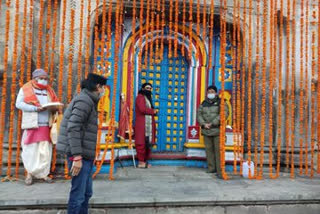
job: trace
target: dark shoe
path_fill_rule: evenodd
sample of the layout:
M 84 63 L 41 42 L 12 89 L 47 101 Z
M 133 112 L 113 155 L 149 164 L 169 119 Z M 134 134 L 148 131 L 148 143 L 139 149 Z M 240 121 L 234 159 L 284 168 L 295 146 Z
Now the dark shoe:
M 218 174 L 216 174 L 216 177 L 219 179 L 223 179 L 222 175 Z
M 206 173 L 216 173 L 216 170 L 207 170 Z

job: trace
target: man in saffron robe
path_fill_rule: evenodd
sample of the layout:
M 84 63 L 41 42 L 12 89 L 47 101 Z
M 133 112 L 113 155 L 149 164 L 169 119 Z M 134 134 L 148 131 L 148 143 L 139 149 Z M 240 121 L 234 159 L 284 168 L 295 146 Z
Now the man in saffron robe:
M 154 116 L 157 114 L 157 110 L 154 107 L 152 101 L 152 94 L 151 96 L 152 89 L 152 85 L 149 83 L 144 83 L 136 98 L 135 105 L 135 117 L 136 115 L 135 124 L 135 145 L 137 153 L 137 157 L 139 161 L 138 168 L 149 168 L 152 166 L 148 162 L 150 157 L 152 144 L 156 143 L 155 142 L 155 138 L 156 130 L 155 120 Z
M 22 119 L 22 123 L 29 123 L 27 124 L 22 124 L 22 127 L 29 127 L 24 129 L 21 142 L 22 146 L 22 153 L 21 155 L 24 166 L 27 172 L 27 175 L 25 181 L 26 185 L 31 185 L 33 181 L 32 177 L 43 179 L 48 182 L 52 181 L 50 177 L 48 177 L 50 171 L 52 151 L 52 145 L 50 137 L 50 128 L 52 124 L 52 115 L 59 109 L 51 108 L 50 110 L 42 107 L 45 104 L 52 102 L 58 102 L 58 99 L 53 89 L 48 84 L 48 74 L 42 69 L 36 69 L 32 74 L 32 80 L 23 85 L 23 86 L 19 91 L 16 101 L 16 107 L 23 111 L 23 117 L 27 117 L 28 113 L 35 116 L 30 117 L 29 121 Z M 34 127 L 30 126 L 31 123 L 36 125 Z M 38 121 L 31 121 L 36 120 Z

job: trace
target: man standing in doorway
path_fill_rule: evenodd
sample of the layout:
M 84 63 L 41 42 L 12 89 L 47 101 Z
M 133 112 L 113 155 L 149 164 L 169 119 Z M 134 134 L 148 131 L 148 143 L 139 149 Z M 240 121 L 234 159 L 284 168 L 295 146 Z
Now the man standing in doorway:
M 152 101 L 152 85 L 149 83 L 144 83 L 141 89 L 138 93 L 135 103 L 135 114 L 136 118 L 135 123 L 135 144 L 137 153 L 137 157 L 139 161 L 138 168 L 150 168 L 151 166 L 148 162 L 150 157 L 152 144 L 156 143 L 155 142 L 155 138 L 156 130 L 155 120 L 154 116 L 157 114 L 157 110 L 155 110 Z
M 217 86 L 209 86 L 207 89 L 207 97 L 202 103 L 199 107 L 197 113 L 197 120 L 201 128 L 202 135 L 204 136 L 204 140 L 206 152 L 206 156 L 208 165 L 207 173 L 217 173 L 217 178 L 222 178 L 220 163 L 220 142 L 219 138 L 220 130 L 220 99 L 217 93 Z M 228 118 L 228 108 L 225 104 L 225 117 Z

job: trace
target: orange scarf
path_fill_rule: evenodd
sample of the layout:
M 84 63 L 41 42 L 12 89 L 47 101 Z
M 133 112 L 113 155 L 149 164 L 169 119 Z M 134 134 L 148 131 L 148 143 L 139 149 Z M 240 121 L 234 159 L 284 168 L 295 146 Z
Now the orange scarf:
M 24 95 L 24 102 L 37 106 L 41 106 L 37 98 L 33 89 L 34 88 L 41 90 L 47 90 L 48 94 L 49 97 L 51 102 L 58 102 L 59 100 L 51 86 L 47 85 L 42 85 L 36 82 L 36 80 L 32 80 L 28 82 L 22 87 Z

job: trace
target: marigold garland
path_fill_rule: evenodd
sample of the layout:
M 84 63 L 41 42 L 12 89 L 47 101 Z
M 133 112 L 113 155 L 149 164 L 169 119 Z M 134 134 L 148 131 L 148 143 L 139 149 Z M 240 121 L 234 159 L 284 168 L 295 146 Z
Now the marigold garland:
M 289 168 L 289 147 L 290 137 L 289 133 L 290 129 L 290 114 L 289 110 L 290 98 L 289 80 L 290 76 L 290 62 L 291 64 L 290 56 L 291 58 L 290 51 L 290 25 L 287 21 L 286 28 L 286 64 L 285 83 L 286 81 L 285 88 L 286 93 L 285 100 L 285 136 L 286 148 L 285 163 L 287 171 Z M 290 5 L 290 1 L 287 1 L 287 19 L 290 20 L 291 18 L 291 14 L 290 9 L 291 9 Z
M 210 7 L 210 26 L 209 30 L 210 29 L 208 41 L 209 41 L 209 52 L 208 57 L 209 55 L 209 60 L 208 64 L 209 70 L 212 69 L 212 56 L 213 58 L 212 53 L 213 53 L 212 48 L 213 39 L 214 27 L 214 0 L 211 0 Z M 235 23 L 235 17 L 233 16 L 234 19 L 233 20 Z M 234 10 L 236 8 L 235 4 L 234 6 Z M 234 26 L 235 28 L 235 25 Z
M 16 90 L 17 86 L 16 82 L 17 74 L 17 58 L 19 30 L 19 14 L 20 0 L 16 0 L 15 3 L 15 11 L 14 30 L 14 34 L 13 38 L 14 40 L 13 47 L 13 51 L 12 72 L 11 93 L 10 99 L 11 97 L 10 104 L 9 129 L 8 144 L 9 147 L 8 150 L 7 177 L 10 178 L 11 176 L 11 172 L 13 145 L 13 137 L 14 133 L 13 132 L 14 126 L 15 106 Z
M 26 59 L 25 58 L 26 38 L 27 18 L 27 3 L 28 2 L 24 1 L 23 10 L 23 23 L 22 38 L 21 57 L 21 64 L 20 73 L 19 84 L 20 88 L 23 86 L 24 82 L 25 67 L 25 63 Z M 17 140 L 16 159 L 15 178 L 18 179 L 19 175 L 20 158 L 21 140 L 21 135 L 22 130 L 19 128 L 17 128 Z M 22 115 L 22 111 L 19 111 L 18 114 L 18 118 L 17 127 L 21 127 Z
M 54 70 L 55 58 L 56 40 L 57 21 L 58 5 L 58 0 L 55 0 L 54 3 L 53 23 L 52 37 L 51 42 L 51 59 L 49 72 L 50 82 L 51 84 L 54 80 L 54 76 L 55 74 Z
M 50 75 L 49 66 L 49 47 L 50 41 L 49 43 L 50 37 L 51 19 L 52 18 L 51 16 L 52 8 L 51 3 L 52 5 L 52 0 L 48 0 L 47 16 L 46 25 L 46 33 L 47 31 L 45 38 L 45 56 L 44 67 L 45 71 L 47 71 Z
M 94 71 L 92 72 L 97 72 L 97 59 L 98 51 L 99 47 L 98 49 L 99 43 L 98 45 L 99 39 L 99 34 L 98 30 L 99 20 L 99 14 L 97 11 L 95 14 L 95 19 L 94 36 L 94 48 L 95 46 L 94 53 L 94 63 L 93 67 Z M 99 8 L 100 0 L 96 0 L 96 6 L 97 10 Z
M 267 52 L 266 48 L 267 42 L 267 28 L 268 24 L 267 20 L 268 9 L 269 9 L 267 0 L 263 0 L 263 50 L 262 71 L 262 96 L 261 101 L 262 99 L 261 112 L 261 122 L 260 149 L 260 171 L 259 171 L 257 176 L 258 179 L 262 179 L 263 173 L 264 150 L 265 136 L 265 124 L 266 104 L 266 72 L 267 62 L 266 57 L 267 59 Z
M 186 24 L 186 0 L 183 0 L 183 4 L 182 19 L 182 43 L 185 43 L 186 37 L 185 32 L 186 34 L 186 28 L 185 30 Z M 181 54 L 184 58 L 185 54 L 185 48 L 182 48 L 181 50 Z
M 140 9 L 139 26 L 139 46 L 138 63 L 138 72 L 141 72 L 142 68 L 142 47 L 143 31 L 143 14 L 144 0 L 140 0 Z M 162 52 L 163 50 L 163 41 L 162 42 Z M 163 36 L 162 35 L 162 40 L 163 40 Z
M 175 3 L 175 16 L 174 31 L 174 56 L 175 58 L 179 55 L 177 53 L 178 45 L 178 23 L 179 11 L 179 7 L 178 0 L 176 0 Z
M 237 5 L 237 1 L 234 1 L 233 10 L 232 25 L 233 27 L 231 41 L 232 47 L 231 52 L 232 50 L 232 120 L 233 136 L 232 141 L 233 139 L 233 152 L 234 156 L 233 165 L 233 170 L 234 174 L 237 174 L 237 156 L 238 138 L 236 126 L 236 72 L 236 50 L 237 52 L 236 45 L 236 34 L 237 28 L 236 21 Z M 210 8 L 210 15 L 211 13 L 210 21 L 209 52 L 209 69 L 211 69 L 212 57 L 212 40 L 213 26 L 211 18 L 213 15 L 213 5 L 211 5 Z M 215 1 L 211 0 L 211 4 Z
M 256 87 L 255 94 L 255 113 L 254 122 L 255 126 L 254 133 L 254 167 L 254 176 L 257 177 L 258 156 L 258 152 L 259 130 L 259 101 L 260 76 L 260 35 L 261 37 L 260 28 L 260 11 L 261 13 L 260 6 L 260 0 L 257 0 L 257 11 L 259 15 L 257 17 L 257 25 L 256 30 L 257 28 L 256 35 L 257 33 L 256 40 L 256 58 L 255 63 L 256 61 L 255 76 L 255 89 Z
M 192 59 L 192 53 L 193 55 L 192 46 L 192 31 L 193 15 L 193 0 L 190 0 L 189 3 L 189 44 L 188 53 L 188 57 L 191 62 Z
M 161 0 L 157 0 L 156 18 L 156 31 L 157 31 L 159 32 L 155 33 L 156 37 L 155 44 L 156 47 L 155 52 L 155 58 L 158 59 L 159 59 L 160 55 L 159 50 L 160 46 L 159 48 L 160 43 L 159 45 L 159 40 L 158 36 L 161 36 L 160 27 L 160 22 L 161 6 Z
M 196 17 L 197 18 L 196 22 L 197 20 L 196 25 L 196 35 L 200 36 L 200 4 L 201 6 L 200 0 L 197 0 L 197 4 Z M 196 52 L 196 59 L 200 58 L 199 57 L 198 47 L 198 43 L 196 43 L 196 48 L 195 46 Z
M 165 4 L 166 0 L 163 0 L 162 4 L 162 8 L 161 15 L 162 13 L 161 20 L 161 39 L 160 54 L 160 60 L 164 59 L 163 58 L 164 48 L 164 31 L 166 26 L 165 19 L 165 15 L 166 9 Z
M 295 63 L 296 59 L 296 49 L 295 42 L 293 42 L 292 45 L 292 49 L 291 53 L 292 55 L 291 59 L 292 59 L 291 88 L 291 136 L 291 166 L 290 175 L 292 179 L 294 176 L 294 157 L 295 137 L 295 79 L 296 67 Z M 292 32 L 294 32 L 296 31 L 295 25 L 296 25 L 295 17 L 296 9 L 296 0 L 293 0 L 292 17 L 293 17 L 292 24 Z M 296 37 L 295 33 L 293 33 L 292 36 L 292 41 L 296 41 Z
M 151 0 L 151 16 L 150 31 L 151 31 L 150 38 L 150 46 L 149 53 L 151 65 L 154 61 L 153 56 L 154 51 L 153 49 L 154 43 L 153 45 L 154 41 L 154 28 L 155 20 L 154 22 L 155 16 L 155 8 L 154 1 L 156 0 Z
M 301 9 L 300 28 L 300 37 L 301 35 L 300 42 L 300 73 L 299 80 L 300 78 L 299 91 L 299 99 L 300 97 L 299 104 L 299 143 L 300 147 L 299 154 L 299 174 L 302 175 L 303 165 L 303 141 L 304 125 L 303 120 L 304 122 L 303 107 L 303 99 L 305 95 L 303 90 L 304 84 L 303 74 L 304 68 L 304 46 L 303 42 L 304 38 L 304 0 L 301 0 Z
M 78 82 L 81 83 L 80 82 L 82 78 L 82 66 L 83 68 L 82 62 L 83 38 L 83 28 L 84 22 L 83 18 L 84 12 L 84 0 L 81 0 L 80 7 L 80 27 L 79 40 L 79 44 L 78 65 L 77 69 L 78 73 L 77 74 L 78 78 Z M 77 92 L 80 92 L 80 84 L 79 85 L 78 83 Z
M 149 41 L 150 25 L 150 0 L 148 0 L 147 3 L 146 19 L 146 23 L 145 38 L 145 47 L 141 49 L 144 49 L 144 66 L 146 66 L 146 68 L 148 64 L 148 60 L 149 52 L 148 54 L 149 46 Z
M 171 58 L 172 56 L 172 38 L 171 40 L 172 33 L 173 29 L 172 31 L 173 25 L 172 27 L 173 23 L 172 24 L 173 16 L 173 0 L 169 0 L 169 26 L 168 41 L 169 39 L 168 44 L 168 57 Z
M 308 36 L 309 38 L 309 2 L 310 1 L 306 0 L 306 15 L 305 22 L 306 20 L 305 39 L 305 66 L 304 70 L 305 74 L 305 96 L 304 100 L 305 118 L 304 124 L 305 134 L 305 160 L 305 170 L 304 174 L 307 175 L 309 170 L 308 169 L 308 149 L 309 137 L 308 139 L 309 133 L 309 117 L 308 119 L 309 111 L 308 105 L 309 99 L 309 70 L 308 66 L 309 54 L 309 44 L 308 46 L 309 41 Z
M 9 37 L 10 17 L 10 12 L 8 8 L 7 10 L 6 13 L 6 23 L 5 40 L 4 59 L 4 63 L 3 61 L 5 71 L 8 69 L 8 53 Z M 5 119 L 5 115 L 7 114 L 1 114 L 0 121 L 0 175 L 2 172 L 2 165 L 3 143 L 4 137 Z M 8 72 L 3 72 L 3 82 L 2 95 L 1 108 L 1 112 L 6 112 L 7 91 L 7 73 Z M 7 6 L 10 7 L 10 3 L 7 2 Z
M 65 0 L 63 2 L 62 22 L 61 33 L 60 44 L 59 63 L 59 67 L 58 84 L 59 82 L 58 89 L 58 96 L 59 100 L 62 100 L 63 86 L 63 79 L 64 61 L 64 46 L 65 34 L 66 16 L 66 7 L 67 1 Z
M 90 35 L 91 23 L 90 25 L 91 17 L 91 1 L 87 1 L 88 3 L 87 17 L 86 32 L 86 37 L 85 54 L 85 77 L 87 76 L 89 72 L 89 68 L 90 62 L 89 63 L 90 51 Z
M 75 9 L 73 8 L 71 8 L 70 15 L 70 20 L 71 18 L 70 24 L 69 43 L 69 47 L 68 66 L 68 74 L 67 95 L 67 99 L 68 103 L 70 103 L 72 98 L 73 80 L 73 67 L 74 49 L 74 27 Z
M 207 22 L 206 17 L 207 19 L 206 15 L 207 17 L 207 3 L 206 1 L 208 0 L 204 0 L 203 3 L 203 10 L 202 17 L 203 15 L 202 19 L 203 17 L 202 22 L 202 37 L 203 41 L 205 41 L 207 36 L 206 27 L 207 29 Z
M 43 30 L 43 26 L 44 18 L 41 18 L 39 22 L 38 33 L 38 41 L 37 58 L 37 68 L 41 68 L 42 66 L 41 58 L 42 54 L 42 40 Z M 44 17 L 44 0 L 40 0 L 40 17 Z
M 32 70 L 31 72 L 32 56 L 32 51 L 33 33 L 33 14 L 34 0 L 30 0 L 29 15 L 29 25 L 28 42 L 28 49 L 27 66 L 27 80 L 28 82 L 31 78 L 31 76 Z

